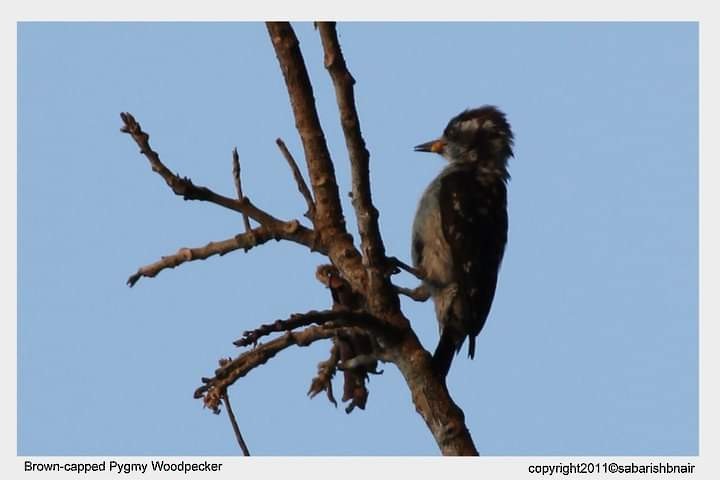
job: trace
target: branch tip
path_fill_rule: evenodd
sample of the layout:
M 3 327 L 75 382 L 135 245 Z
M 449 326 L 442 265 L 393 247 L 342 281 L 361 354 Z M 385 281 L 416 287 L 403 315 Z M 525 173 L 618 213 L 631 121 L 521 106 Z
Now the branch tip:
M 307 210 L 304 215 L 314 223 L 316 206 L 311 193 L 294 158 L 284 142 L 281 138 L 277 138 L 275 142 L 288 164 L 291 170 L 299 191 L 305 200 L 307 206 Z

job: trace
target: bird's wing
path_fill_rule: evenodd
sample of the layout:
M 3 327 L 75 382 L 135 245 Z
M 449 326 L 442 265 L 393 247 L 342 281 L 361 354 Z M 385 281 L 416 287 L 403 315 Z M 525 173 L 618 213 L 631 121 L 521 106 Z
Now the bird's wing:
M 507 239 L 508 220 L 506 206 L 506 187 L 503 179 L 478 177 L 475 169 L 460 169 L 444 176 L 441 182 L 439 197 L 443 234 L 450 247 L 453 261 L 453 275 L 457 282 L 463 328 L 470 338 L 469 354 L 472 358 L 474 352 L 474 339 L 483 327 L 494 297 L 498 272 Z

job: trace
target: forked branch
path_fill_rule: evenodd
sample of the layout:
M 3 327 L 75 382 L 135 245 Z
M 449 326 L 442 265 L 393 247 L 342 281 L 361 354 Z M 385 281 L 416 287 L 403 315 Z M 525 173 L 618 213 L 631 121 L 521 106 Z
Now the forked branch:
M 315 106 L 313 91 L 299 46 L 299 42 L 290 24 L 286 22 L 267 22 L 267 27 L 285 82 L 293 112 L 297 129 L 302 142 L 316 207 L 314 225 L 323 246 L 327 248 L 328 256 L 354 288 L 360 292 L 366 291 L 367 277 L 361 261 L 361 257 L 347 231 L 339 197 L 339 193 L 334 168 Z
M 235 359 L 227 362 L 216 370 L 214 378 L 202 378 L 204 385 L 195 390 L 194 398 L 203 398 L 205 406 L 217 412 L 224 391 L 231 385 L 254 369 L 264 364 L 280 352 L 291 346 L 307 346 L 319 340 L 326 339 L 333 337 L 339 329 L 329 325 L 321 325 L 319 326 L 311 326 L 299 331 L 289 331 L 280 337 L 258 346 L 242 354 Z
M 206 187 L 196 185 L 188 178 L 173 174 L 161 161 L 158 153 L 153 150 L 149 143 L 149 135 L 141 129 L 140 125 L 130 113 L 121 113 L 121 118 L 124 123 L 121 131 L 130 135 L 140 148 L 140 153 L 146 156 L 153 170 L 163 178 L 176 195 L 182 196 L 186 200 L 199 200 L 211 202 L 232 210 L 245 214 L 262 224 L 278 222 L 279 220 L 254 206 L 246 197 L 242 200 L 229 198 L 218 194 Z
M 369 154 L 361 133 L 360 124 L 355 104 L 354 91 L 355 80 L 348 70 L 337 36 L 335 22 L 319 22 L 317 24 L 324 51 L 324 63 L 333 81 L 340 118 L 350 162 L 352 181 L 352 202 L 357 220 L 361 243 L 361 249 L 368 277 L 368 289 L 367 294 L 370 310 L 377 314 L 381 312 L 397 312 L 399 308 L 399 301 L 391 286 L 387 272 L 384 244 L 380 232 L 378 222 L 379 214 L 372 201 L 369 170 Z
M 283 221 L 256 207 L 242 192 L 239 175 L 239 163 L 236 150 L 233 156 L 233 171 L 238 199 L 234 199 L 220 195 L 206 187 L 196 185 L 188 178 L 173 174 L 161 161 L 158 153 L 151 148 L 149 141 L 150 137 L 130 113 L 121 113 L 121 118 L 124 124 L 121 131 L 130 135 L 140 148 L 140 152 L 148 159 L 153 170 L 161 176 L 176 195 L 182 196 L 185 200 L 201 200 L 210 202 L 241 213 L 245 218 L 246 233 L 218 242 L 210 242 L 205 247 L 182 248 L 175 254 L 167 256 L 152 264 L 140 267 L 136 273 L 129 277 L 127 284 L 132 287 L 142 277 L 153 277 L 164 269 L 177 267 L 183 263 L 194 260 L 203 260 L 214 255 L 223 255 L 239 248 L 248 249 L 266 242 L 271 239 L 291 241 L 306 246 L 312 251 L 326 252 L 317 238 L 315 231 L 302 226 L 297 220 Z M 260 223 L 260 227 L 252 230 L 247 220 L 248 216 Z

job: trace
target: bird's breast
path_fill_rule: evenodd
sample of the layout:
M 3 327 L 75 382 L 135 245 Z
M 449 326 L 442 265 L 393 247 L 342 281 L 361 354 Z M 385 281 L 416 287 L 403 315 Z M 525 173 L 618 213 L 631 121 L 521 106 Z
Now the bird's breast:
M 441 215 L 438 203 L 438 192 L 440 184 L 438 177 L 427 187 L 420 200 L 413 225 L 412 237 L 412 257 L 414 266 L 423 270 L 425 275 L 426 283 L 432 289 L 442 288 L 450 283 L 452 279 L 452 259 L 450 255 L 451 251 L 444 237 L 441 222 Z

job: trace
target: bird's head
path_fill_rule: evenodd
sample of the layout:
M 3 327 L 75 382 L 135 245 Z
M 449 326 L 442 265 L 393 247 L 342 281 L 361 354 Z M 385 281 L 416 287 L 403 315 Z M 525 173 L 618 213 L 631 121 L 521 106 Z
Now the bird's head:
M 464 111 L 450 120 L 440 138 L 416 146 L 414 151 L 438 153 L 451 162 L 460 162 L 464 163 L 475 162 L 490 168 L 506 168 L 508 158 L 513 155 L 513 134 L 504 113 L 492 105 Z

